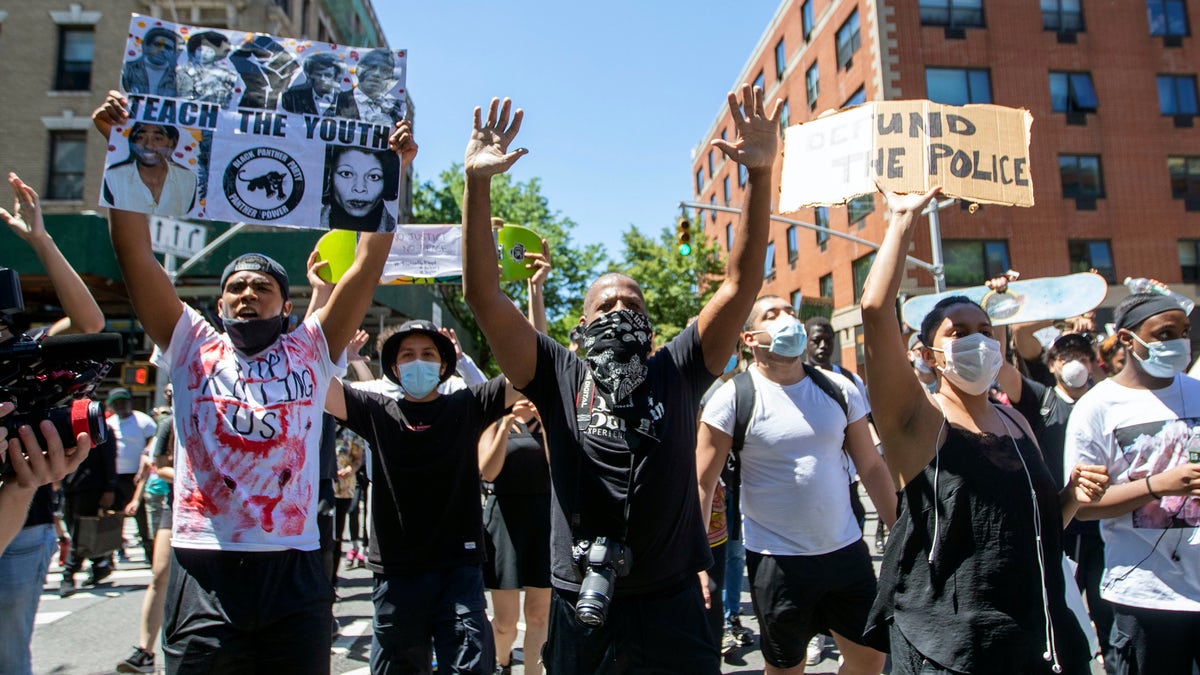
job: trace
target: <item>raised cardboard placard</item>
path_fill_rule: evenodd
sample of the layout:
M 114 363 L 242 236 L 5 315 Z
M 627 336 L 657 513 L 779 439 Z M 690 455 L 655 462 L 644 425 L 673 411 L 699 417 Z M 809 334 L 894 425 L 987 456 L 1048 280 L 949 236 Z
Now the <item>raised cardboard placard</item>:
M 1028 147 L 1033 116 L 1026 110 L 993 105 L 948 106 L 923 100 L 871 102 L 786 129 L 779 210 L 785 213 L 807 206 L 844 204 L 855 197 L 875 192 L 878 188 L 899 193 L 922 192 L 941 184 L 944 194 L 972 202 L 1030 207 L 1035 205 Z

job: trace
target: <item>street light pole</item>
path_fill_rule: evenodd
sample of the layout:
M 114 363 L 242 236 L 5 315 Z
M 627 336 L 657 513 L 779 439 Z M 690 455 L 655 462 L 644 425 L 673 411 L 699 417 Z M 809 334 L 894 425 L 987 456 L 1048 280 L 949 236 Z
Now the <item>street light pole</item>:
M 929 215 L 930 234 L 932 257 L 932 264 L 929 269 L 933 277 L 935 293 L 943 293 L 946 289 L 943 254 L 940 227 L 940 220 L 939 211 L 957 201 L 952 198 L 939 202 L 935 200 L 930 202 L 923 213 Z

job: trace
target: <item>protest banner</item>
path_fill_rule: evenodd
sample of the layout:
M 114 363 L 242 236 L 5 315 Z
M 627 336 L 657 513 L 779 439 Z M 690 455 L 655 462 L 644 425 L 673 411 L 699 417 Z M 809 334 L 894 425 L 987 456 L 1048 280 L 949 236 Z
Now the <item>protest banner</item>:
M 395 123 L 405 118 L 406 52 L 359 48 L 254 33 L 180 25 L 136 14 L 131 19 L 120 85 L 129 100 L 129 119 L 110 133 L 100 205 L 166 216 L 307 228 L 391 231 L 397 224 L 401 162 L 388 148 L 388 138 Z
M 949 106 L 922 100 L 872 102 L 786 129 L 779 210 L 786 213 L 806 206 L 843 204 L 858 196 L 875 192 L 878 187 L 899 193 L 922 192 L 940 184 L 945 194 L 972 202 L 1030 207 L 1035 205 L 1028 149 L 1033 116 L 1026 110 L 993 105 Z
M 461 251 L 462 243 L 461 224 L 435 224 L 431 225 L 402 225 L 396 228 L 392 244 L 380 281 L 380 285 L 452 283 L 461 283 L 462 265 Z M 319 260 L 327 262 L 317 273 L 326 281 L 337 283 L 353 262 L 357 243 L 357 233 L 350 231 L 333 231 L 322 236 L 317 246 Z

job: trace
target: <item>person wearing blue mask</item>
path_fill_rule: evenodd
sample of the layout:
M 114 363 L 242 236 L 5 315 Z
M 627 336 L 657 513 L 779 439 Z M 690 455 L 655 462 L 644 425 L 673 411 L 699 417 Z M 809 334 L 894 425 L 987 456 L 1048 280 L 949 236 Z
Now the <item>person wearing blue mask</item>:
M 1113 486 L 1098 503 L 1081 506 L 1079 519 L 1100 519 L 1100 533 L 1105 543 L 1105 566 L 1100 588 L 1102 597 L 1112 605 L 1111 653 L 1104 654 L 1108 673 L 1188 673 L 1200 662 L 1200 458 L 1200 381 L 1183 374 L 1191 359 L 1190 324 L 1185 310 L 1171 298 L 1155 294 L 1134 294 L 1122 301 L 1115 313 L 1116 334 L 1128 354 L 1126 365 L 1117 375 L 1099 383 L 1078 400 L 1066 425 L 1065 465 L 1076 461 L 1107 466 Z
M 824 371 L 804 363 L 808 337 L 787 299 L 767 295 L 759 298 L 751 311 L 741 340 L 754 354 L 754 363 L 747 371 L 754 393 L 749 405 L 739 397 L 737 381 L 726 384 L 714 394 L 703 411 L 697 437 L 697 465 L 701 505 L 707 514 L 716 480 L 732 451 L 739 460 L 744 541 L 754 610 L 760 626 L 762 647 L 767 673 L 803 673 L 807 644 L 816 634 L 831 632 L 843 656 L 847 672 L 881 672 L 886 656 L 860 643 L 867 616 L 876 594 L 876 581 L 870 555 L 848 498 L 844 450 L 858 467 L 869 494 L 886 522 L 894 520 L 896 500 L 887 468 L 874 447 L 867 425 L 867 407 L 856 386 L 840 374 Z M 740 449 L 733 446 L 740 434 Z M 747 421 L 739 430 L 739 418 Z
M 401 389 L 403 398 L 356 389 L 335 380 L 326 401 L 326 410 L 370 445 L 373 507 L 367 566 L 375 575 L 375 611 L 371 658 L 371 672 L 429 672 L 432 641 L 439 665 L 459 673 L 492 674 L 495 661 L 493 633 L 486 617 L 483 572 L 485 546 L 476 447 L 482 431 L 501 417 L 518 397 L 502 376 L 443 395 L 437 387 L 454 373 L 457 359 L 454 344 L 429 321 L 411 320 L 402 325 L 384 344 L 380 354 L 385 377 Z

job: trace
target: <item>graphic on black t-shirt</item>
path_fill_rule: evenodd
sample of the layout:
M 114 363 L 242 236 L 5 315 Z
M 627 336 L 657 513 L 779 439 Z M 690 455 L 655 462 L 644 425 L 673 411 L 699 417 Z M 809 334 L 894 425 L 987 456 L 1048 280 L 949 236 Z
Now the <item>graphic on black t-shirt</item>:
M 1188 446 L 1195 428 L 1200 424 L 1200 418 L 1180 419 L 1145 423 L 1114 429 L 1114 435 L 1120 449 L 1116 464 L 1112 467 L 1114 476 L 1123 476 L 1130 482 L 1135 482 L 1189 462 Z M 1136 509 L 1132 514 L 1132 523 L 1135 528 L 1162 529 L 1193 527 L 1200 525 L 1200 498 L 1187 496 L 1167 496 Z

